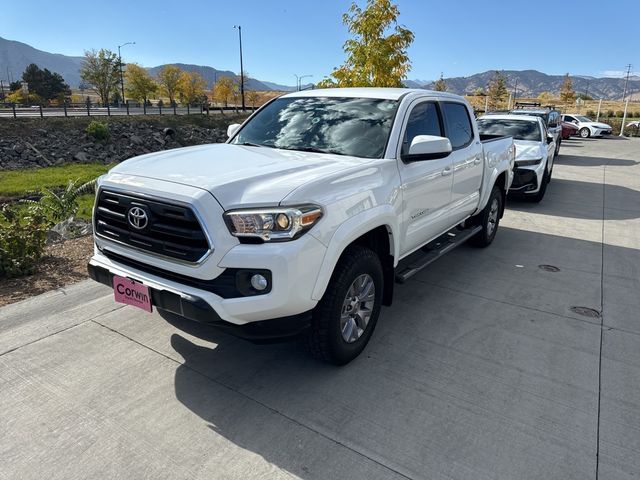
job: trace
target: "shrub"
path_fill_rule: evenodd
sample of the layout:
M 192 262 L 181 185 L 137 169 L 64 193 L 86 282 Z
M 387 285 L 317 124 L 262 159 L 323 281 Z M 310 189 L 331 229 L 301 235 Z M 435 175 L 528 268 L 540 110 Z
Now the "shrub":
M 48 219 L 53 225 L 67 220 L 75 216 L 79 208 L 78 197 L 84 194 L 95 192 L 96 179 L 80 185 L 78 180 L 74 181 L 70 180 L 66 188 L 61 192 L 57 193 L 50 189 L 43 189 L 43 195 L 38 201 L 30 200 L 23 200 L 23 203 L 29 204 L 29 212 L 33 215 L 40 215 Z
M 595 118 L 597 114 L 598 113 L 593 110 L 587 110 L 586 112 L 586 116 L 591 118 Z
M 614 111 L 612 110 L 607 110 L 606 113 L 607 118 L 611 118 L 614 117 Z
M 108 140 L 110 135 L 109 133 L 108 124 L 96 121 L 91 121 L 84 132 L 90 137 L 96 140 L 103 141 Z
M 51 224 L 41 213 L 34 209 L 28 215 L 24 216 L 5 204 L 0 211 L 0 278 L 10 278 L 33 273 L 38 261 L 42 256 L 46 241 L 46 234 Z
M 621 110 L 615 112 L 615 116 L 621 118 L 622 118 L 624 114 L 625 113 Z

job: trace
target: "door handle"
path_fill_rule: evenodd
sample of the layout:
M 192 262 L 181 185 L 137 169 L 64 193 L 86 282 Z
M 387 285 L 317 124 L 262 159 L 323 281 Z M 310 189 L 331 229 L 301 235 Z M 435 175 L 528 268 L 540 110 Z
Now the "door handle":
M 452 168 L 448 166 L 449 167 L 444 168 L 441 173 L 443 177 L 444 176 L 447 176 L 451 174 L 452 172 Z
M 482 159 L 483 158 L 479 155 L 476 155 L 474 159 L 474 164 L 477 165 L 481 163 Z

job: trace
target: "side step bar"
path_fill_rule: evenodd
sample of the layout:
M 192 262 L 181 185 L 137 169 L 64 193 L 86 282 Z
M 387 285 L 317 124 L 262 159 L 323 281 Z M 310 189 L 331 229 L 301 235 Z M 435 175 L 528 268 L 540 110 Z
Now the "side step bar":
M 397 283 L 404 283 L 411 277 L 445 254 L 466 241 L 473 236 L 482 230 L 482 226 L 475 226 L 463 230 L 453 229 L 434 240 L 415 252 L 400 261 L 396 271 L 395 279 Z

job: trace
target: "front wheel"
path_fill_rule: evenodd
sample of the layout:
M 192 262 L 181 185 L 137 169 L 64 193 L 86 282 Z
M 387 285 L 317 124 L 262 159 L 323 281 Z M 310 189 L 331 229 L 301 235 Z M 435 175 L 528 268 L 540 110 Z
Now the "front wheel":
M 555 149 L 555 155 L 556 157 L 559 153 L 560 148 L 562 140 L 561 136 L 559 139 L 558 137 L 558 142 Z
M 589 138 L 590 136 L 590 130 L 586 127 L 584 127 L 579 130 L 579 133 L 582 138 Z
M 495 237 L 499 225 L 500 217 L 503 207 L 503 197 L 502 192 L 496 184 L 492 190 L 490 197 L 485 207 L 474 219 L 476 224 L 481 226 L 483 229 L 471 238 L 471 243 L 476 246 L 481 247 L 486 247 L 492 243 Z
M 311 354 L 317 358 L 339 365 L 344 365 L 358 356 L 366 346 L 375 328 L 380 311 L 383 291 L 383 271 L 381 262 L 377 254 L 368 248 L 356 245 L 347 248 L 336 266 L 324 296 L 313 312 L 312 325 L 307 337 L 307 346 Z

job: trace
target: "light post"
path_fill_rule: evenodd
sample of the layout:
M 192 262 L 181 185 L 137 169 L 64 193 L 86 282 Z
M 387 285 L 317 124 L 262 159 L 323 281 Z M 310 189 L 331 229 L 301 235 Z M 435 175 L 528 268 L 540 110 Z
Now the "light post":
M 120 73 L 121 93 L 121 99 L 122 103 L 125 103 L 124 84 L 124 83 L 121 54 L 121 47 L 123 47 L 127 45 L 135 45 L 135 42 L 127 42 L 121 45 L 118 45 L 118 49 L 119 69 Z
M 301 89 L 302 83 L 302 79 L 314 76 L 309 74 L 301 75 L 294 74 L 294 75 L 296 78 L 296 87 L 297 91 L 300 91 Z
M 239 25 L 235 25 L 233 27 L 238 29 L 239 39 L 240 61 L 241 88 L 242 110 L 245 111 L 245 101 L 244 84 L 243 61 L 242 47 L 242 43 L 241 26 Z

